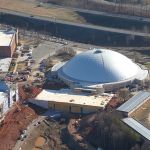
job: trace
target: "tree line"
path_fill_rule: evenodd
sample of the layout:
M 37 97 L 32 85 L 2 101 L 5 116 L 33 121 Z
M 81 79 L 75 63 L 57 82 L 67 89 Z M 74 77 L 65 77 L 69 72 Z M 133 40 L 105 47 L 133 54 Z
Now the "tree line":
M 150 1 L 148 0 L 41 0 L 42 2 L 49 3 L 66 6 L 81 8 L 94 10 L 101 11 L 105 11 L 115 13 L 125 14 L 129 15 L 145 17 L 150 17 L 150 6 L 149 8 Z
M 124 124 L 121 120 L 121 116 L 119 113 L 113 112 L 108 112 L 105 111 L 97 113 L 95 119 L 91 121 L 86 121 L 89 120 L 90 120 L 91 116 L 89 116 L 85 118 L 81 121 L 79 131 L 82 135 L 84 137 L 93 145 L 96 147 L 101 147 L 105 150 L 150 150 L 150 145 L 136 132 Z

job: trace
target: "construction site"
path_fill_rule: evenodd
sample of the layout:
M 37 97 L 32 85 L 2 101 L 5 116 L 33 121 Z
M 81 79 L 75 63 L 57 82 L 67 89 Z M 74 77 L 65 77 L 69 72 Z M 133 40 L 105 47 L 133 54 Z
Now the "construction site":
M 140 101 L 141 106 L 132 113 L 122 110 L 118 113 L 116 109 L 129 101 L 141 91 L 145 91 L 150 92 L 150 80 L 149 76 L 150 68 L 149 25 L 147 21 L 144 29 L 143 25 L 143 21 L 140 22 L 138 17 L 148 17 L 150 14 L 148 13 L 149 7 L 145 9 L 146 1 L 140 10 L 138 4 L 134 9 L 134 13 L 137 18 L 132 27 L 121 24 L 117 24 L 117 30 L 111 30 L 111 35 L 106 31 L 109 29 L 103 29 L 109 36 L 104 36 L 96 32 L 99 26 L 105 26 L 105 22 L 108 28 L 112 28 L 120 20 L 114 19 L 110 25 L 107 21 L 109 17 L 105 19 L 99 14 L 94 17 L 103 19 L 102 23 L 91 20 L 92 16 L 88 16 L 89 13 L 79 10 L 71 9 L 74 5 L 58 1 L 53 5 L 53 0 L 45 1 L 25 1 L 15 0 L 13 3 L 9 0 L 6 2 L 0 0 L 0 10 L 5 10 L 4 13 L 0 13 L 0 36 L 3 35 L 0 39 L 0 45 L 5 46 L 4 49 L 0 47 L 1 53 L 6 55 L 0 55 L 0 79 L 4 84 L 0 83 L 0 95 L 1 99 L 0 104 L 0 150 L 98 150 L 136 150 L 137 145 L 142 141 L 141 150 L 149 150 L 144 148 L 149 146 L 149 137 L 146 137 L 128 125 L 122 120 L 130 117 L 148 129 L 150 129 L 150 124 L 149 99 L 144 103 Z M 105 1 L 98 4 L 104 6 L 102 10 L 110 10 L 110 6 L 113 6 L 111 10 L 116 12 L 130 15 L 132 7 L 127 8 L 127 4 L 119 4 Z M 78 34 L 83 24 L 96 26 L 94 30 L 92 26 L 86 26 L 85 35 L 82 37 Z M 15 13 L 24 13 L 20 21 L 18 16 L 13 14 L 11 21 L 11 11 L 15 11 Z M 64 21 L 67 21 L 80 24 L 71 24 L 73 28 Z M 88 3 L 93 4 L 93 9 L 95 6 L 95 2 L 89 0 Z M 40 19 L 37 17 L 45 17 L 49 22 Z M 101 36 L 102 40 L 94 36 L 96 34 Z M 3 43 L 4 37 L 10 43 Z M 71 38 L 72 32 L 77 40 Z M 87 33 L 91 38 L 85 38 Z M 65 27 L 69 31 L 61 30 Z M 134 34 L 130 32 L 131 27 Z M 136 21 L 139 22 L 137 28 Z M 87 8 L 89 6 L 84 3 Z M 39 26 L 35 25 L 39 22 Z M 125 27 L 128 31 L 124 31 Z
M 45 35 L 34 32 L 19 29 L 19 45 L 13 55 L 12 61 L 8 72 L 5 78 L 6 82 L 18 83 L 19 89 L 19 101 L 14 103 L 12 107 L 8 112 L 2 119 L 0 133 L 2 144 L 0 145 L 0 149 L 6 150 L 11 149 L 15 150 L 19 149 L 23 150 L 30 149 L 35 150 L 42 149 L 46 150 L 53 149 L 63 149 L 67 150 L 72 149 L 73 145 L 78 149 L 94 149 L 96 148 L 91 146 L 87 141 L 84 141 L 82 136 L 74 133 L 78 127 L 77 122 L 72 124 L 72 118 L 74 122 L 83 116 L 76 115 L 68 112 L 65 108 L 61 109 L 58 107 L 59 111 L 55 110 L 47 112 L 47 108 L 44 108 L 45 104 L 35 105 L 27 101 L 33 99 L 34 99 L 42 92 L 43 88 L 53 90 L 59 90 L 63 88 L 68 88 L 68 85 L 54 78 L 51 78 L 51 74 L 50 70 L 53 66 L 61 61 L 68 61 L 77 54 L 85 51 L 89 48 L 94 47 L 91 45 L 87 45 L 64 40 L 53 37 L 45 36 Z M 135 51 L 130 48 L 131 50 L 121 48 L 117 48 L 116 51 L 120 52 L 131 58 L 135 58 L 138 62 L 140 62 L 144 65 L 149 67 L 149 55 L 140 51 Z M 115 94 L 111 99 L 107 105 L 105 109 L 111 110 L 116 108 L 121 103 L 120 99 L 126 98 L 126 94 L 122 91 Z M 132 93 L 134 93 L 142 87 L 140 86 L 136 87 L 132 87 L 130 91 Z M 66 142 L 65 137 L 67 139 L 68 136 L 72 136 L 71 146 Z M 58 120 L 53 119 L 54 116 L 58 116 Z M 60 101 L 56 95 L 53 99 L 55 100 L 56 98 Z M 76 108 L 73 109 L 80 114 L 77 110 L 80 110 Z M 144 86 L 148 89 L 148 83 Z M 76 141 L 82 141 L 80 144 Z M 75 101 L 69 103 L 77 103 Z M 39 97 L 40 101 L 42 99 Z M 101 106 L 103 104 L 100 102 Z M 147 51 L 145 48 L 145 52 Z M 6 134 L 9 132 L 10 134 Z M 49 105 L 50 108 L 50 102 Z

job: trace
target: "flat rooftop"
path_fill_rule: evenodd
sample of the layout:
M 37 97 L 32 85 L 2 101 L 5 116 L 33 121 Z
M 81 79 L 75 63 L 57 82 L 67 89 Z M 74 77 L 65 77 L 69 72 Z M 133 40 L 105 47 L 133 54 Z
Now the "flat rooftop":
M 54 102 L 65 103 L 79 105 L 91 106 L 96 107 L 105 108 L 105 107 L 113 96 L 112 95 L 96 96 L 87 95 L 81 94 L 81 95 L 73 93 L 72 92 L 71 90 L 48 90 L 44 89 L 34 100 L 47 101 Z
M 12 31 L 0 30 L 0 46 L 9 46 L 14 35 L 15 31 Z
M 4 73 L 8 72 L 11 62 L 12 58 L 0 58 L 0 73 Z

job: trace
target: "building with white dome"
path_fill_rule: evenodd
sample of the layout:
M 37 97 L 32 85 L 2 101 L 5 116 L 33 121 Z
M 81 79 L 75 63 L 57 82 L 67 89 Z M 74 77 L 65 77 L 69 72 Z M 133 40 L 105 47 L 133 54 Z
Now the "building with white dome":
M 143 82 L 148 78 L 149 74 L 148 75 L 148 70 L 144 69 L 142 69 L 140 65 L 136 64 L 130 59 L 123 55 L 117 52 L 111 50 L 103 49 L 92 49 L 94 50 L 89 50 L 85 52 L 83 52 L 77 55 L 67 62 L 56 64 L 52 69 L 52 73 L 55 73 L 59 79 L 63 81 L 70 86 L 76 88 L 91 89 L 102 89 L 105 91 L 112 91 L 118 89 L 122 87 L 125 87 L 135 82 Z

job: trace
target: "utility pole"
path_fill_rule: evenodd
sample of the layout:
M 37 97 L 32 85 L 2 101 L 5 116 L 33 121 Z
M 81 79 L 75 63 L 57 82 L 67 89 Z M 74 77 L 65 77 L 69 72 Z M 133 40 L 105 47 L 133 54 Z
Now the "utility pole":
M 56 38 L 57 36 L 57 26 L 56 21 L 56 17 L 54 17 L 54 22 L 55 34 Z

